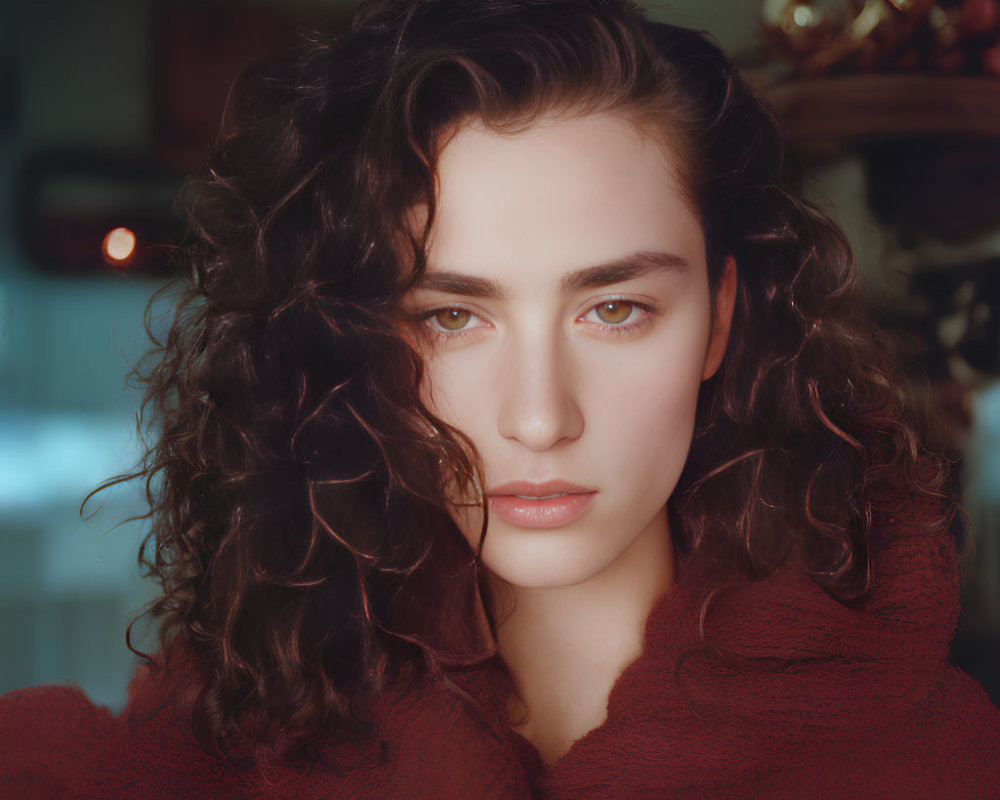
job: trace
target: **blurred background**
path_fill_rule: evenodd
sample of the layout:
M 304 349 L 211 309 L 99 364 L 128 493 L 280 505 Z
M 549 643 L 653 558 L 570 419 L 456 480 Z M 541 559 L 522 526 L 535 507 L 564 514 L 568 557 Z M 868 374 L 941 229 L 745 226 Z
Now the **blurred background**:
M 229 83 L 247 60 L 267 57 L 290 47 L 303 25 L 349 25 L 353 4 L 343 1 L 197 2 L 190 0 L 0 0 L 0 691 L 64 679 L 78 683 L 98 702 L 120 710 L 135 661 L 124 645 L 124 627 L 153 591 L 139 577 L 135 558 L 145 525 L 122 521 L 143 510 L 141 487 L 123 485 L 102 493 L 81 518 L 80 501 L 102 480 L 131 467 L 139 456 L 134 431 L 140 393 L 126 385 L 126 375 L 148 347 L 142 317 L 149 297 L 169 279 L 172 267 L 164 245 L 178 236 L 171 202 L 185 174 L 199 171 L 216 130 Z M 1000 347 L 1000 17 L 996 0 L 813 0 L 679 0 L 645 4 L 657 18 L 710 31 L 775 107 L 808 171 L 812 194 L 842 222 L 856 249 L 871 310 L 912 347 L 914 385 L 927 414 L 933 446 L 955 458 L 978 549 L 963 594 L 963 614 L 951 658 L 978 678 L 1000 703 Z

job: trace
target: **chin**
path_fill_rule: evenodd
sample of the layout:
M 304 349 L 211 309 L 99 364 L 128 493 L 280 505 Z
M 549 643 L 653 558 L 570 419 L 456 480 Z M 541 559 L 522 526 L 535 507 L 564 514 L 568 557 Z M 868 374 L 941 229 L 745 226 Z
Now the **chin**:
M 606 569 L 617 560 L 618 553 L 594 552 L 581 545 L 579 532 L 561 531 L 523 531 L 491 530 L 486 537 L 482 557 L 482 561 L 492 575 L 505 583 L 521 588 L 557 588 L 585 583 Z

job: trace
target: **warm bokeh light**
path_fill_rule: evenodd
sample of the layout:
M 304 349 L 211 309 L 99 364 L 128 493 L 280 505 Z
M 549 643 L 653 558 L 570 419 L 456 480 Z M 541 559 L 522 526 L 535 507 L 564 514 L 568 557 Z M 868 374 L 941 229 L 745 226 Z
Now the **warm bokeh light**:
M 111 261 L 117 263 L 123 262 L 132 256 L 136 247 L 136 237 L 132 231 L 123 227 L 117 227 L 108 232 L 103 241 L 103 251 L 106 258 Z

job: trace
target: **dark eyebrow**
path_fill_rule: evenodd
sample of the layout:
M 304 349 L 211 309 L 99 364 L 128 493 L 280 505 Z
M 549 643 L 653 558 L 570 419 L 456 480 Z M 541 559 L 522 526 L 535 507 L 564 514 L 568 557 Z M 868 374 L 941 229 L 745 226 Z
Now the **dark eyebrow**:
M 561 282 L 561 288 L 565 291 L 599 287 L 625 281 L 646 275 L 653 272 L 669 271 L 684 271 L 688 266 L 688 262 L 682 257 L 671 253 L 656 251 L 639 251 L 615 260 L 576 271 L 565 276 Z
M 689 265 L 685 258 L 671 253 L 656 251 L 638 251 L 614 260 L 575 271 L 565 276 L 560 283 L 562 291 L 567 292 L 588 288 L 600 287 L 637 278 L 652 272 L 685 270 Z M 426 272 L 415 288 L 434 290 L 453 295 L 497 299 L 502 299 L 504 292 L 500 283 L 494 280 L 471 276 L 451 271 Z
M 415 288 L 434 290 L 449 294 L 496 299 L 502 298 L 504 293 L 500 284 L 493 280 L 465 275 L 461 273 L 448 271 L 426 272 Z

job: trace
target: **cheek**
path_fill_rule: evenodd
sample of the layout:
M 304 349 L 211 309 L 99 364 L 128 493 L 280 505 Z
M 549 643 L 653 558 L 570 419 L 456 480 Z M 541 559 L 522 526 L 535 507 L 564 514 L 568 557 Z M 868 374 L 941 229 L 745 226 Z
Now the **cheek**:
M 448 359 L 435 358 L 424 354 L 424 378 L 422 386 L 422 398 L 427 407 L 444 422 L 466 435 L 474 444 L 478 453 L 482 457 L 483 432 L 475 429 L 476 424 L 482 425 L 485 416 L 482 412 L 480 393 L 481 381 L 471 377 Z M 451 514 L 460 531 L 474 550 L 478 550 L 483 519 L 482 510 L 470 497 L 462 496 L 452 484 L 450 500 L 454 503 Z
M 485 415 L 489 381 L 487 375 L 483 374 L 483 362 L 469 361 L 460 357 L 435 357 L 425 358 L 425 368 L 422 389 L 424 402 L 445 422 L 464 433 L 475 441 L 477 433 L 476 426 L 482 426 Z
M 621 464 L 639 490 L 645 490 L 659 497 L 670 493 L 684 465 L 691 442 L 708 334 L 699 330 L 688 342 L 669 337 L 659 338 L 648 347 L 629 353 L 623 351 L 615 361 L 592 377 L 588 391 L 591 397 L 587 417 L 588 425 L 601 443 L 602 457 Z

